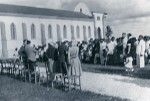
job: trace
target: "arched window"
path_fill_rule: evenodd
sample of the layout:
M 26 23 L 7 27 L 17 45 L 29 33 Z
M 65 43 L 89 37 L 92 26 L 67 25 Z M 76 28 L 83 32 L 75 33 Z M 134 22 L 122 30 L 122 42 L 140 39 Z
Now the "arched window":
M 25 23 L 22 23 L 22 30 L 23 36 L 23 40 L 26 39 L 27 39 L 27 27 Z
M 36 32 L 35 25 L 33 23 L 31 26 L 31 39 L 36 39 Z
M 91 27 L 89 25 L 88 30 L 88 37 L 91 38 Z
M 11 39 L 13 40 L 17 39 L 16 31 L 16 27 L 14 23 L 13 22 L 10 26 L 11 34 Z
M 48 27 L 48 38 L 51 39 L 52 37 L 52 26 L 50 24 Z
M 87 41 L 86 28 L 86 26 L 83 26 L 83 35 L 84 41 Z
M 74 27 L 75 26 L 71 25 L 71 39 L 75 39 L 74 32 Z
M 46 43 L 45 30 L 45 25 L 43 24 L 41 24 L 41 41 L 42 45 L 45 45 Z
M 67 38 L 67 29 L 66 25 L 64 25 L 63 30 L 63 38 Z
M 80 29 L 78 25 L 76 28 L 77 38 L 80 38 Z
M 57 25 L 57 41 L 62 41 L 61 32 L 60 25 Z

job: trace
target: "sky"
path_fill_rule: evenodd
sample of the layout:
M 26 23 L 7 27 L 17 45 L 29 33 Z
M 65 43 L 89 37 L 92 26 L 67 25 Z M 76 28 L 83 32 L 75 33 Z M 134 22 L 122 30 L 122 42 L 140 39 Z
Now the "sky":
M 150 0 L 0 0 L 0 3 L 11 4 L 23 5 L 37 7 L 50 8 L 54 9 L 58 9 L 73 10 L 73 7 L 80 2 L 82 2 L 86 4 L 90 9 L 92 11 L 103 13 L 105 12 L 108 13 L 106 20 L 106 24 L 110 25 L 114 34 L 114 36 L 121 36 L 121 34 L 122 32 L 131 33 L 134 35 L 132 36 L 137 36 L 141 34 L 146 35 L 150 35 Z

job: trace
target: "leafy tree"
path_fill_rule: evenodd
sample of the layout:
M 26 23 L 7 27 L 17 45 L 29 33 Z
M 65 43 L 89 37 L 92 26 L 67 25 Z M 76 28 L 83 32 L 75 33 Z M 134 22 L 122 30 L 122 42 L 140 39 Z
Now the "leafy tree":
M 109 38 L 113 33 L 111 28 L 108 24 L 106 27 L 106 37 Z

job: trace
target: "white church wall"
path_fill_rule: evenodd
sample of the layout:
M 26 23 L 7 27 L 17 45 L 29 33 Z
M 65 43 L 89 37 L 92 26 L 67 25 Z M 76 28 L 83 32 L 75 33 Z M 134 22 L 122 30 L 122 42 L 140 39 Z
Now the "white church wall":
M 57 40 L 57 25 L 60 25 L 60 31 L 62 39 L 62 41 L 67 40 L 71 41 L 71 25 L 74 26 L 74 30 L 75 38 L 77 41 L 82 41 L 83 39 L 83 26 L 86 26 L 86 34 L 88 39 L 91 39 L 89 38 L 88 37 L 88 26 L 91 26 L 91 31 L 92 35 L 91 38 L 94 38 L 94 21 L 90 20 L 84 20 L 86 19 L 80 20 L 82 19 L 77 20 L 71 19 L 68 20 L 64 19 L 53 19 L 35 18 L 22 17 L 8 16 L 0 16 L 1 22 L 4 22 L 5 25 L 6 35 L 8 51 L 8 56 L 11 57 L 13 56 L 13 53 L 15 48 L 19 48 L 22 44 L 23 39 L 22 24 L 23 23 L 25 23 L 27 27 L 27 35 L 28 39 L 32 41 L 31 42 L 31 43 L 36 45 L 41 45 L 41 24 L 44 24 L 45 26 L 45 33 L 46 41 L 48 42 L 52 42 L 50 41 L 56 42 Z M 14 23 L 16 26 L 16 30 L 17 38 L 16 40 L 12 40 L 11 38 L 11 34 L 10 27 L 11 23 Z M 35 25 L 36 35 L 36 39 L 32 40 L 31 40 L 31 25 L 33 24 Z M 48 27 L 49 23 L 52 27 L 52 30 L 53 38 L 51 39 L 48 38 Z M 65 39 L 63 39 L 63 26 L 66 25 L 67 29 L 67 38 Z M 76 32 L 76 26 L 79 26 L 80 30 L 80 38 L 77 39 Z
M 1 28 L 0 26 L 0 57 L 2 57 L 2 45 L 1 40 L 2 42 L 2 38 L 1 31 L 2 33 Z

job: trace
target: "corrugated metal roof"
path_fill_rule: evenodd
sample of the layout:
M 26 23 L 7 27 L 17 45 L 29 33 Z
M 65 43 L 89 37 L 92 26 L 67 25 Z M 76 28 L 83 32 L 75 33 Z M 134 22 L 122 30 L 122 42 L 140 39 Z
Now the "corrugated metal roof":
M 42 8 L 32 7 L 24 6 L 12 5 L 4 4 L 0 4 L 0 13 L 16 14 L 20 14 L 35 15 L 50 16 L 62 17 L 73 18 L 83 18 L 90 19 L 91 17 L 82 13 L 78 12 L 69 11 L 65 10 L 58 10 L 52 9 Z

